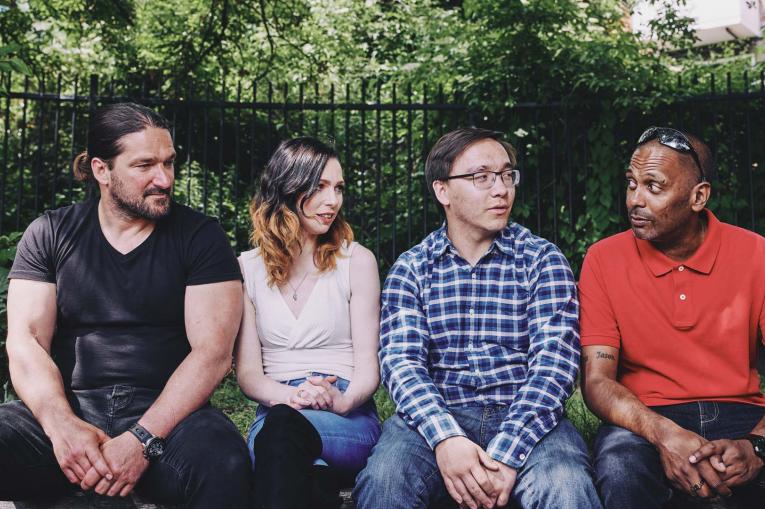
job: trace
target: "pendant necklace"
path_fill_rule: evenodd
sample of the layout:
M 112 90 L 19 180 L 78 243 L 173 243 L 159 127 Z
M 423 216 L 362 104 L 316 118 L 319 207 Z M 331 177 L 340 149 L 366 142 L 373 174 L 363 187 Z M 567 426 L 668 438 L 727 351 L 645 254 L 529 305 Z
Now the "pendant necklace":
M 294 301 L 298 301 L 298 291 L 307 277 L 309 273 L 307 270 L 297 287 L 293 287 L 289 280 L 287 282 L 288 285 L 293 291 L 292 297 Z

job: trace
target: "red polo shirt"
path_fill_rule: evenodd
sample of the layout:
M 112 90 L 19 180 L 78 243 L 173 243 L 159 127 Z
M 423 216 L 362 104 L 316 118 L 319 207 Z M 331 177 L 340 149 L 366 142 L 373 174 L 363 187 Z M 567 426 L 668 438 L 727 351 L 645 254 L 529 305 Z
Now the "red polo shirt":
M 756 347 L 765 329 L 765 238 L 750 231 L 720 222 L 710 211 L 705 211 L 708 219 L 707 235 L 699 249 L 688 259 L 682 262 L 673 261 L 655 248 L 650 242 L 637 239 L 630 230 L 605 239 L 591 246 L 585 258 L 580 279 L 581 329 L 581 346 L 604 345 L 620 348 L 618 381 L 638 396 L 645 405 L 654 406 L 705 400 L 740 402 L 765 406 L 765 397 L 761 394 L 756 366 Z

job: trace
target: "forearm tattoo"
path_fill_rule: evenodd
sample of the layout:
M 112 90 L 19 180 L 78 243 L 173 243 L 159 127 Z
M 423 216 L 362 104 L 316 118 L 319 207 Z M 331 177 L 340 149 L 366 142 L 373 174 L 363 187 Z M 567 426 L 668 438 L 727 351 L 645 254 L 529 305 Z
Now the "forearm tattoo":
M 609 360 L 616 361 L 616 359 L 614 355 L 604 352 L 600 351 L 596 351 L 596 358 L 599 359 L 605 359 Z

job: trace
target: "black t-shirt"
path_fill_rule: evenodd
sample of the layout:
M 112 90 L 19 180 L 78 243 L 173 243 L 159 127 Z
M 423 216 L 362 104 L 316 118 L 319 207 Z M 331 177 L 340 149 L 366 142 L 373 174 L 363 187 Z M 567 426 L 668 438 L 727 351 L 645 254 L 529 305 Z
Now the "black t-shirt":
M 62 374 L 66 388 L 75 390 L 98 388 L 118 384 L 161 390 L 170 376 L 190 351 L 184 320 L 185 286 L 241 279 L 239 267 L 225 234 L 216 221 L 183 205 L 173 203 L 169 214 L 157 222 L 154 230 L 146 240 L 132 251 L 123 255 L 111 246 L 102 232 L 97 212 L 98 198 L 87 202 L 46 212 L 29 226 L 21 239 L 9 278 L 43 281 L 57 284 L 57 325 L 52 344 L 53 357 Z

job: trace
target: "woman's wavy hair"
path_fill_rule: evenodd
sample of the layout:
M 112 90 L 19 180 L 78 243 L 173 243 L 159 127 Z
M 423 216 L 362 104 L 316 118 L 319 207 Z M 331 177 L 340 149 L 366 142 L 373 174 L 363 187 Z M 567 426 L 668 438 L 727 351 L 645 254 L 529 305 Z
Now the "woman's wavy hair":
M 253 225 L 251 240 L 253 246 L 258 247 L 266 267 L 269 285 L 283 285 L 288 280 L 290 267 L 302 250 L 300 224 L 297 210 L 303 211 L 303 206 L 317 191 L 324 168 L 330 159 L 339 159 L 336 150 L 312 137 L 298 137 L 281 143 L 271 157 L 261 177 L 259 190 L 251 200 L 250 213 Z M 354 237 L 351 228 L 339 212 L 329 230 L 318 238 L 313 261 L 321 272 L 336 268 L 336 259 L 343 244 L 350 244 Z

